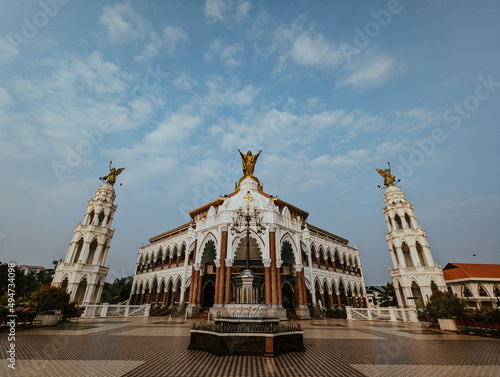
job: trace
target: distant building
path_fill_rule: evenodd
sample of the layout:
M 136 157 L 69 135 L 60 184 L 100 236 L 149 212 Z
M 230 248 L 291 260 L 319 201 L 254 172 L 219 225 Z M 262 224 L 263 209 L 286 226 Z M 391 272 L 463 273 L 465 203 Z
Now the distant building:
M 370 286 L 366 288 L 366 295 L 369 308 L 370 307 L 377 308 L 380 304 L 383 299 L 386 290 L 386 286 Z
M 500 264 L 477 264 L 455 263 L 448 263 L 443 270 L 444 276 L 448 291 L 455 294 L 459 297 L 467 300 L 470 307 L 486 309 L 496 308 L 500 308 Z
M 46 268 L 42 266 L 37 266 L 21 265 L 16 266 L 25 274 L 23 275 L 27 275 L 32 272 L 36 273 L 40 271 L 46 270 Z

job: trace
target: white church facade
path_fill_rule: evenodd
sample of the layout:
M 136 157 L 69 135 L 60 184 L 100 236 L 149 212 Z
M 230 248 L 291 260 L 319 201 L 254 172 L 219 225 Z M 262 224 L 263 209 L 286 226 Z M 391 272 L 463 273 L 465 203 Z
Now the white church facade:
M 256 277 L 255 289 L 251 292 L 251 302 L 263 304 L 275 309 L 282 314 L 291 309 L 298 318 L 310 318 L 310 306 L 318 304 L 326 308 L 347 306 L 366 307 L 366 295 L 358 249 L 349 245 L 348 240 L 307 223 L 309 213 L 264 192 L 259 180 L 252 174 L 258 155 L 251 155 L 250 150 L 247 155 L 242 155 L 244 174 L 233 193 L 226 195 L 190 212 L 191 222 L 150 238 L 148 244 L 140 247 L 129 304 L 146 304 L 186 308 L 188 316 L 194 317 L 204 310 L 215 312 L 226 305 L 242 302 L 237 295 L 238 276 L 249 268 Z M 255 216 L 246 225 L 238 222 L 238 214 L 244 214 L 244 207 Z

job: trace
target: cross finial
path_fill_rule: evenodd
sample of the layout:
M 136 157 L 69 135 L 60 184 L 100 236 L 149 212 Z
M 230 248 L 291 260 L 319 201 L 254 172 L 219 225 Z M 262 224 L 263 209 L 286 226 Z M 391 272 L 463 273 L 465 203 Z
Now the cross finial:
M 250 208 L 250 202 L 253 198 L 253 197 L 250 193 L 250 191 L 247 191 L 247 193 L 243 198 L 247 200 L 247 208 Z

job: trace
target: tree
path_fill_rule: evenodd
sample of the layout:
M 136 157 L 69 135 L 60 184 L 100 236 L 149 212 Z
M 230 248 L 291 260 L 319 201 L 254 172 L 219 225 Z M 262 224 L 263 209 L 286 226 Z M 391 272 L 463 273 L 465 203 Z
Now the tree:
M 398 304 L 394 286 L 392 283 L 388 282 L 385 287 L 385 291 L 384 291 L 380 300 L 380 305 L 378 306 L 382 307 L 397 306 Z
M 121 278 L 117 278 L 111 283 L 105 282 L 101 298 L 101 302 L 109 303 L 114 304 L 125 301 L 129 298 L 132 286 L 133 278 L 132 276 Z

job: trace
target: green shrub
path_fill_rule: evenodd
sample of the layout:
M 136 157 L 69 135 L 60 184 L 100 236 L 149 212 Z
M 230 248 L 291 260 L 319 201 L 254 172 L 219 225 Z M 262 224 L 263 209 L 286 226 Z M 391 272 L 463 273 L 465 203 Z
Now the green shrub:
M 431 316 L 444 319 L 447 318 L 459 318 L 466 309 L 467 303 L 465 300 L 460 299 L 455 295 L 449 292 L 438 291 L 434 291 L 434 292 L 429 299 L 429 302 L 425 306 L 423 313 L 426 316 Z
M 68 307 L 70 299 L 70 295 L 63 289 L 56 287 L 48 285 L 44 285 L 36 291 L 32 293 L 30 297 L 31 301 L 31 305 L 35 308 L 38 313 L 46 313 L 53 312 L 58 310 L 62 310 Z

